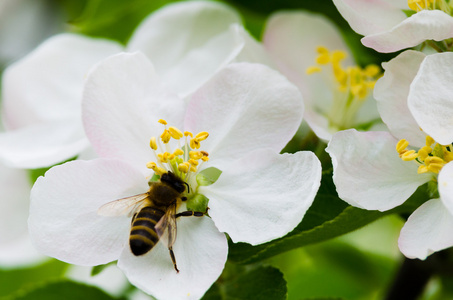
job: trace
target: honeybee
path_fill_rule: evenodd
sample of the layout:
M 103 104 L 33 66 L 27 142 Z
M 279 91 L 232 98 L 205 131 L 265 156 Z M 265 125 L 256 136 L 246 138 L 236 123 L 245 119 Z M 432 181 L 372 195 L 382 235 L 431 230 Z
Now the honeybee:
M 191 216 L 202 217 L 205 213 L 201 212 L 187 211 L 176 213 L 177 208 L 181 201 L 187 201 L 186 197 L 182 196 L 187 188 L 190 193 L 189 185 L 173 173 L 169 172 L 162 174 L 159 181 L 151 183 L 149 190 L 145 193 L 132 196 L 116 200 L 105 204 L 98 209 L 98 214 L 104 216 L 112 216 L 127 215 L 132 216 L 131 228 L 129 242 L 131 252 L 136 256 L 144 255 L 150 251 L 160 239 L 168 248 L 172 262 L 177 273 L 179 273 L 176 262 L 176 259 L 172 247 L 176 239 L 177 228 L 176 223 L 176 218 L 183 216 Z

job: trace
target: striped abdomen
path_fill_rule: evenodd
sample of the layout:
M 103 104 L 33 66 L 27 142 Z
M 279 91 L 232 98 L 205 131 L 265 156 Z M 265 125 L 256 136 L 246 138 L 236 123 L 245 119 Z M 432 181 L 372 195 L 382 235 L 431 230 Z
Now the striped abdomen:
M 158 234 L 156 233 L 155 226 L 160 219 L 161 219 L 165 212 L 158 208 L 151 206 L 145 206 L 138 212 L 133 221 L 130 234 L 129 242 L 132 253 L 137 256 L 142 255 L 150 251 L 159 240 Z

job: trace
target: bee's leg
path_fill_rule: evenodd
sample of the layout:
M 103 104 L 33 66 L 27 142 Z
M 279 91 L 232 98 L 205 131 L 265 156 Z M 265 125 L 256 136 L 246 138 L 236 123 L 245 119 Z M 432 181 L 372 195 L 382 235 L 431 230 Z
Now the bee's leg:
M 204 212 L 192 211 L 186 211 L 178 213 L 174 216 L 177 218 L 182 216 L 186 217 L 190 216 L 201 217 L 205 215 L 205 213 Z
M 172 247 L 167 248 L 169 249 L 170 256 L 173 263 L 175 269 L 178 274 L 179 272 L 179 271 L 176 264 L 176 261 L 174 253 Z
M 132 218 L 131 223 L 132 225 L 137 215 L 137 213 L 135 213 Z

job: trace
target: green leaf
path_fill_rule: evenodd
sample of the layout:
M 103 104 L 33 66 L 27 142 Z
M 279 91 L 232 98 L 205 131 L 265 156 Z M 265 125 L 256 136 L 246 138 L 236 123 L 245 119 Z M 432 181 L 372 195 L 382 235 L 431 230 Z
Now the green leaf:
M 106 264 L 94 266 L 91 271 L 91 276 L 93 276 L 97 275 L 103 271 L 105 269 L 110 266 L 114 264 L 116 265 L 117 261 L 113 261 L 111 262 Z
M 222 276 L 210 289 L 203 298 L 203 300 L 242 300 L 261 300 L 274 299 L 272 300 L 286 299 L 287 290 L 286 283 L 282 273 L 276 268 L 268 266 L 259 266 L 261 267 L 249 268 L 239 273 L 228 274 L 228 270 Z
M 277 267 L 285 274 L 288 291 L 288 300 L 310 299 L 382 299 L 376 295 L 385 293 L 394 273 L 398 267 L 398 260 L 360 250 L 345 243 L 335 240 L 298 249 L 271 259 L 267 262 Z
M 0 270 L 0 297 L 5 296 L 33 285 L 42 283 L 46 281 L 60 279 L 66 270 L 67 270 L 68 264 L 55 260 L 50 260 L 37 266 L 24 268 L 7 270 Z
M 150 13 L 164 5 L 170 2 L 167 0 L 131 0 L 127 1 L 121 0 L 89 0 L 82 13 L 78 17 L 71 21 L 71 25 L 77 30 L 84 34 L 118 40 L 122 43 L 126 43 L 133 31 L 145 17 L 147 17 Z
M 405 204 L 391 210 L 384 212 L 363 210 L 355 207 L 349 206 L 337 196 L 330 172 L 324 172 L 320 188 L 314 202 L 304 217 L 301 223 L 291 232 L 286 236 L 267 243 L 256 246 L 252 246 L 245 243 L 236 243 L 229 242 L 229 259 L 233 262 L 244 264 L 256 262 L 261 260 L 295 248 L 328 240 L 342 235 L 362 227 L 384 216 L 395 213 L 402 214 L 410 214 L 420 205 L 430 198 L 426 191 L 426 185 L 421 187 L 407 200 Z
M 49 167 L 34 169 L 29 169 L 28 172 L 29 178 L 31 183 L 34 184 L 34 183 L 40 176 L 44 176 L 44 175 L 49 169 L 53 167 L 53 166 Z M 63 162 L 59 163 L 55 165 L 54 166 L 63 164 L 70 161 L 77 159 L 77 155 L 76 157 L 71 158 Z
M 82 299 L 87 300 L 119 300 L 119 298 L 114 298 L 98 288 L 80 283 L 69 281 L 61 281 L 59 282 L 54 282 L 48 283 L 27 291 L 22 291 L 22 292 L 10 297 L 9 299 L 22 300 L 34 300 L 38 299 L 53 300 L 78 300 Z

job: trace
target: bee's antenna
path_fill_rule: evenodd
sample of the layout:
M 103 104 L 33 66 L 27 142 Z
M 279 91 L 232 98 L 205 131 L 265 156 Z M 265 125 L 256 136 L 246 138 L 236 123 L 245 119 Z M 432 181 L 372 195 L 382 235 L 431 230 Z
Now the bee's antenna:
M 190 187 L 187 182 L 185 182 L 183 183 L 187 186 L 188 192 L 189 194 L 190 192 Z

